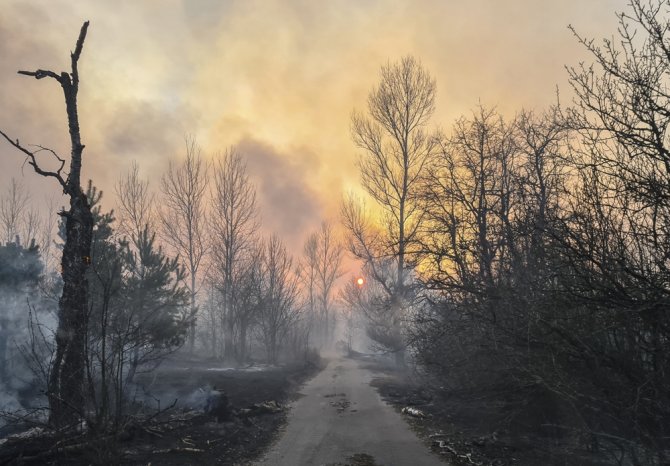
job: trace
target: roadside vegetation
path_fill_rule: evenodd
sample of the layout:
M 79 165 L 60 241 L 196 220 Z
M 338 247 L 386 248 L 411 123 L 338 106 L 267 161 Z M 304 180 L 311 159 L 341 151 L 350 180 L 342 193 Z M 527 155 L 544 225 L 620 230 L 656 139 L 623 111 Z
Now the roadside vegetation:
M 360 167 L 364 186 L 373 201 L 374 210 L 349 200 L 343 210 L 351 252 L 362 259 L 373 285 L 354 295 L 356 305 L 368 316 L 367 335 L 401 363 L 409 350 L 418 369 L 430 386 L 434 418 L 442 423 L 451 411 L 455 430 L 474 428 L 478 435 L 490 436 L 504 431 L 538 440 L 542 437 L 562 447 L 544 460 L 561 464 L 577 452 L 592 452 L 607 464 L 664 464 L 668 459 L 670 412 L 668 368 L 669 321 L 668 224 L 670 220 L 668 130 L 670 122 L 668 85 L 670 13 L 667 2 L 632 1 L 627 11 L 620 14 L 615 40 L 594 41 L 573 30 L 575 38 L 591 53 L 592 62 L 568 67 L 573 99 L 542 111 L 521 110 L 511 117 L 481 103 L 442 134 L 430 129 L 435 83 L 420 63 L 411 57 L 383 66 L 379 85 L 369 94 L 366 119 L 355 114 L 352 120 L 353 139 L 361 148 Z M 509 444 L 516 449 L 519 438 Z
M 363 195 L 345 194 L 339 219 L 323 220 L 298 252 L 263 227 L 256 191 L 240 149 L 232 146 L 216 155 L 204 154 L 193 137 L 186 137 L 181 160 L 170 162 L 157 187 L 143 178 L 136 163 L 120 174 L 111 197 L 81 179 L 81 169 L 94 162 L 85 150 L 77 113 L 80 60 L 84 60 L 88 21 L 80 29 L 66 73 L 40 69 L 18 73 L 61 86 L 70 143 L 69 158 L 45 146 L 23 145 L 15 134 L 0 133 L 41 179 L 62 189 L 69 203 L 54 218 L 35 211 L 28 192 L 15 180 L 0 195 L 0 463 L 124 464 L 235 461 L 254 456 L 266 445 L 285 417 L 284 405 L 300 384 L 321 367 L 319 350 L 337 348 L 356 358 L 369 350 L 392 361 L 391 377 L 376 381 L 381 393 L 411 420 L 435 450 L 455 464 L 590 464 L 663 465 L 670 460 L 670 94 L 670 3 L 663 1 L 630 0 L 612 40 L 590 40 L 587 31 L 572 31 L 592 61 L 567 65 L 571 98 L 544 109 L 520 109 L 510 116 L 482 103 L 453 122 L 434 122 L 437 82 L 417 56 L 388 60 L 363 106 L 352 113 L 350 131 L 358 152 Z M 343 277 L 347 251 L 361 272 Z

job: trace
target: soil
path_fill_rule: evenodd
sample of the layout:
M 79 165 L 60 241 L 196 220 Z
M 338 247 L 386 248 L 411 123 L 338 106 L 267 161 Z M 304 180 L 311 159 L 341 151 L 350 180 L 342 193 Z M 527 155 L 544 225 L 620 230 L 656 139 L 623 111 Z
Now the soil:
M 137 414 L 121 435 L 92 438 L 82 437 L 81 442 L 70 438 L 61 443 L 43 435 L 22 441 L 6 442 L 0 449 L 0 465 L 62 465 L 209 465 L 247 465 L 265 451 L 287 419 L 287 403 L 296 397 L 301 385 L 321 370 L 322 364 L 307 364 L 279 367 L 250 367 L 238 370 L 221 368 L 219 362 L 182 359 L 171 360 L 152 373 L 142 374 L 137 377 L 136 399 L 153 406 L 145 415 Z M 226 398 L 221 406 L 212 408 L 210 403 L 212 390 Z M 62 447 L 65 443 L 75 448 Z
M 367 367 L 376 371 L 372 383 L 386 402 L 392 405 L 400 412 L 422 440 L 451 464 L 457 466 L 466 465 L 495 466 L 578 465 L 591 466 L 612 464 L 613 458 L 605 452 L 594 452 L 585 446 L 579 436 L 547 427 L 555 413 L 544 412 L 537 406 L 543 406 L 541 400 L 533 400 L 534 393 L 519 391 L 510 392 L 503 389 L 481 391 L 471 390 L 458 392 L 438 386 L 424 376 L 391 369 L 388 365 L 372 364 Z

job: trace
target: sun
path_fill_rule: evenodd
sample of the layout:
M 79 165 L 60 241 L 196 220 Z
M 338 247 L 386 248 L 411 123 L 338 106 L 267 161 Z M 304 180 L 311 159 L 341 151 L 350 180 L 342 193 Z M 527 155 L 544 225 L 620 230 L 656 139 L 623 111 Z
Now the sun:
M 359 277 L 356 281 L 357 285 L 359 286 L 363 286 L 364 282 L 365 282 L 363 278 L 361 277 Z

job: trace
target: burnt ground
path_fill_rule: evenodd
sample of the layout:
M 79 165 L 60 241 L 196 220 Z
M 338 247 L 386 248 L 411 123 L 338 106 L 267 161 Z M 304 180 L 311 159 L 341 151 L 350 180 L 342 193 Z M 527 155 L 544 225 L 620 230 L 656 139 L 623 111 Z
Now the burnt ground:
M 553 408 L 546 408 L 546 402 L 530 391 L 497 389 L 458 391 L 448 390 L 419 375 L 395 370 L 388 365 L 371 362 L 367 365 L 376 375 L 372 382 L 384 400 L 394 406 L 430 448 L 455 466 L 467 465 L 496 466 L 576 465 L 592 466 L 613 464 L 613 457 L 602 451 L 596 453 L 584 444 L 583 439 L 578 435 L 548 427 L 548 424 L 561 422 Z
M 152 409 L 144 409 L 144 414 L 136 414 L 119 435 L 70 437 L 57 439 L 44 434 L 27 439 L 6 441 L 0 448 L 0 465 L 85 465 L 226 465 L 247 464 L 265 451 L 287 418 L 287 403 L 296 397 L 299 386 L 322 369 L 322 364 L 304 364 L 281 367 L 263 368 L 252 367 L 241 370 L 215 370 L 218 363 L 183 359 L 171 361 L 152 373 L 139 375 L 137 379 L 138 390 L 144 402 L 152 404 Z M 216 392 L 225 394 L 227 402 L 225 407 L 210 409 L 206 396 L 214 387 Z M 161 411 L 157 411 L 160 399 Z

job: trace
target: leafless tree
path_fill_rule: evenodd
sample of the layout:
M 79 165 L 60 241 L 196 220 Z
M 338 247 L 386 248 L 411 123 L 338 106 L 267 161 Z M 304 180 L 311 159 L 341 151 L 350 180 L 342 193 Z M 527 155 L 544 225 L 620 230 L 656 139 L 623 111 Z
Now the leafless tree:
M 137 242 L 142 235 L 146 227 L 155 232 L 153 205 L 154 201 L 154 196 L 149 190 L 149 184 L 148 180 L 140 179 L 139 166 L 136 161 L 133 161 L 128 171 L 119 178 L 115 187 L 117 197 L 118 225 L 118 229 L 121 234 L 127 236 L 131 242 Z
M 229 358 L 234 355 L 233 337 L 237 320 L 236 314 L 238 310 L 234 305 L 237 300 L 235 294 L 243 275 L 244 265 L 252 252 L 256 233 L 259 228 L 255 189 L 246 172 L 246 166 L 240 154 L 230 148 L 214 165 L 214 182 L 210 215 L 210 228 L 212 239 L 212 254 L 213 266 L 211 272 L 221 292 L 222 304 L 221 326 L 224 331 L 224 357 Z
M 348 346 L 351 351 L 354 332 L 362 323 L 366 334 L 370 339 L 370 348 L 376 351 L 394 352 L 398 364 L 405 362 L 398 360 L 398 351 L 394 351 L 397 347 L 403 350 L 407 345 L 406 336 L 407 324 L 409 323 L 408 312 L 398 312 L 389 308 L 391 303 L 381 282 L 376 280 L 365 280 L 363 285 L 358 285 L 354 279 L 344 285 L 339 296 L 345 308 L 345 329 L 348 339 Z M 378 276 L 393 279 L 395 272 L 395 262 L 392 258 L 377 263 L 375 272 Z M 370 265 L 366 264 L 363 268 L 363 275 L 370 278 L 373 274 Z
M 285 339 L 291 330 L 298 322 L 301 316 L 299 305 L 299 286 L 298 277 L 293 268 L 293 261 L 282 242 L 277 236 L 273 235 L 265 244 L 263 258 L 262 291 L 261 307 L 258 318 L 262 339 L 265 346 L 269 362 L 273 364 L 277 363 L 280 349 Z
M 619 41 L 605 40 L 601 46 L 577 36 L 594 58 L 596 63 L 568 69 L 576 97 L 575 106 L 566 110 L 556 106 L 541 114 L 524 111 L 508 122 L 494 111 L 480 108 L 470 117 L 459 119 L 426 173 L 422 191 L 424 212 L 422 276 L 430 291 L 427 309 L 414 324 L 412 337 L 422 362 L 433 367 L 446 367 L 445 379 L 467 386 L 523 384 L 569 410 L 596 447 L 610 441 L 624 452 L 632 464 L 662 464 L 667 458 L 664 442 L 670 407 L 667 391 L 660 388 L 668 383 L 668 337 L 670 197 L 670 161 L 667 134 L 670 124 L 668 81 L 669 64 L 667 2 L 647 2 L 631 1 L 629 13 L 620 14 Z
M 417 236 L 422 223 L 422 213 L 418 203 L 418 188 L 426 165 L 439 147 L 437 134 L 429 132 L 426 128 L 434 111 L 436 82 L 415 58 L 408 56 L 399 62 L 382 66 L 380 83 L 368 96 L 368 116 L 353 113 L 351 129 L 354 142 L 364 152 L 359 161 L 363 186 L 382 210 L 384 235 L 376 237 L 383 241 L 383 251 L 387 257 L 393 257 L 397 264 L 394 283 L 388 287 L 391 312 L 402 312 L 406 295 L 406 281 L 407 271 L 416 261 Z M 351 251 L 367 263 L 376 259 L 365 251 L 371 248 L 363 246 Z M 398 355 L 402 358 L 402 349 L 394 348 Z
M 421 214 L 417 204 L 417 190 L 424 168 L 439 146 L 436 134 L 427 132 L 426 127 L 434 110 L 435 82 L 414 57 L 405 57 L 400 62 L 382 67 L 380 84 L 368 96 L 368 118 L 355 112 L 352 118 L 352 136 L 355 143 L 364 152 L 360 158 L 359 163 L 363 185 L 368 193 L 385 213 L 386 245 L 389 254 L 397 259 L 397 289 L 402 293 L 404 272 L 416 242 L 418 230 L 421 224 Z
M 395 278 L 390 278 L 378 270 L 378 264 L 388 257 L 385 244 L 383 231 L 375 223 L 371 213 L 364 200 L 350 193 L 345 198 L 341 207 L 341 219 L 348 233 L 347 238 L 347 247 L 354 256 L 365 261 L 370 277 L 381 285 L 387 295 L 393 294 Z
M 47 207 L 45 216 L 41 220 L 40 229 L 38 233 L 41 255 L 44 262 L 47 275 L 51 275 L 56 271 L 58 259 L 58 249 L 54 248 L 55 234 L 58 224 L 56 215 L 57 209 L 55 200 L 49 197 L 45 199 L 44 203 Z
M 310 234 L 304 243 L 302 260 L 300 264 L 300 275 L 304 293 L 306 317 L 311 332 L 318 320 L 317 299 L 317 273 L 318 251 L 318 238 L 316 232 Z
M 89 25 L 88 21 L 82 25 L 74 50 L 71 54 L 71 71 L 58 74 L 50 70 L 22 71 L 18 73 L 39 79 L 52 78 L 60 84 L 64 94 L 71 147 L 70 169 L 67 175 L 62 172 L 67 162 L 54 151 L 41 146 L 29 148 L 0 130 L 1 135 L 12 145 L 26 155 L 29 164 L 39 175 L 56 180 L 70 200 L 69 210 L 60 213 L 65 219 L 66 238 L 62 258 L 63 291 L 59 302 L 58 327 L 56 334 L 56 353 L 50 375 L 48 391 L 50 410 L 50 421 L 58 427 L 76 422 L 84 407 L 85 350 L 87 323 L 87 290 L 86 271 L 89 264 L 93 222 L 90 205 L 81 187 L 80 177 L 84 145 L 81 141 L 77 104 L 79 85 L 78 65 Z M 51 170 L 43 168 L 37 157 L 45 152 L 56 160 L 57 168 Z
M 3 243 L 9 243 L 15 241 L 16 237 L 20 237 L 23 229 L 21 223 L 29 208 L 30 197 L 23 184 L 13 178 L 10 184 L 7 188 L 6 192 L 0 199 L 0 225 L 2 232 Z M 32 238 L 22 237 L 23 242 L 28 242 Z
M 513 172 L 516 154 L 516 143 L 513 124 L 506 124 L 495 111 L 481 107 L 468 119 L 462 118 L 456 122 L 453 134 L 443 146 L 442 153 L 431 167 L 425 179 L 424 199 L 426 224 L 424 248 L 432 252 L 434 271 L 442 275 L 440 281 L 444 283 L 454 280 L 461 287 L 465 286 L 472 290 L 484 288 L 492 290 L 500 276 L 498 268 L 507 266 L 511 255 L 506 254 L 515 246 L 511 237 L 510 226 L 512 209 L 518 200 Z M 491 320 L 496 320 L 496 309 L 492 306 L 490 316 Z
M 385 232 L 376 226 L 369 211 L 363 201 L 350 194 L 342 204 L 342 221 L 349 233 L 348 242 L 349 249 L 356 257 L 365 258 L 363 271 L 367 281 L 362 293 L 356 295 L 359 299 L 354 307 L 366 320 L 366 334 L 375 342 L 373 346 L 378 349 L 394 353 L 398 365 L 404 364 L 404 353 L 407 345 L 403 337 L 404 325 L 408 304 L 403 297 L 398 296 L 396 291 L 397 277 L 397 263 L 393 255 L 389 256 L 385 240 Z
M 205 290 L 205 295 L 202 301 L 202 307 L 203 311 L 200 315 L 201 321 L 204 324 L 200 326 L 200 340 L 212 357 L 216 357 L 220 355 L 218 337 L 219 339 L 220 315 L 219 307 L 220 303 L 219 294 L 217 290 L 215 278 L 206 271 L 203 281 L 203 285 Z
M 322 222 L 320 228 L 309 236 L 304 245 L 303 262 L 301 269 L 302 279 L 305 286 L 308 315 L 308 319 L 312 319 L 312 324 L 316 324 L 322 344 L 328 344 L 332 339 L 332 333 L 334 329 L 334 317 L 332 313 L 334 298 L 333 292 L 336 281 L 342 274 L 341 267 L 344 250 L 342 245 L 335 237 L 332 225 L 328 222 Z
M 202 159 L 199 146 L 194 138 L 186 138 L 186 158 L 180 165 L 176 166 L 171 162 L 166 173 L 161 180 L 161 188 L 163 195 L 161 208 L 159 212 L 164 239 L 179 255 L 186 266 L 190 279 L 190 286 L 191 310 L 193 322 L 189 335 L 189 345 L 192 353 L 195 340 L 195 326 L 197 287 L 197 276 L 208 248 L 207 240 L 204 229 L 205 225 L 205 197 L 207 193 L 208 182 L 207 165 Z
M 344 249 L 342 245 L 335 237 L 331 223 L 323 222 L 317 233 L 318 256 L 317 267 L 318 295 L 323 326 L 324 343 L 329 343 L 332 339 L 332 335 L 334 324 L 334 317 L 332 314 L 332 310 L 334 298 L 333 293 L 334 286 L 337 280 L 342 274 L 341 268 Z
M 240 275 L 236 285 L 236 291 L 233 295 L 234 301 L 231 307 L 234 311 L 234 325 L 233 340 L 237 360 L 241 363 L 246 362 L 248 356 L 249 338 L 253 327 L 256 323 L 263 304 L 263 258 L 264 250 L 262 245 L 255 241 L 251 246 L 240 268 Z
M 357 280 L 361 277 L 353 276 L 348 279 L 344 285 L 339 291 L 338 298 L 342 306 L 341 314 L 344 321 L 344 335 L 347 346 L 347 350 L 350 354 L 353 350 L 354 337 L 360 325 L 361 317 L 365 316 L 366 302 L 365 295 L 371 290 L 365 287 L 365 281 L 359 284 Z
M 572 263 L 573 297 L 576 308 L 588 309 L 590 320 L 579 314 L 580 326 L 562 330 L 569 345 L 576 345 L 574 338 L 578 336 L 599 363 L 608 367 L 598 371 L 597 385 L 612 393 L 590 407 L 592 411 L 615 409 L 620 420 L 610 427 L 625 429 L 654 451 L 656 457 L 651 464 L 667 462 L 666 440 L 670 401 L 663 387 L 668 385 L 670 332 L 668 308 L 670 301 L 670 148 L 668 142 L 670 127 L 670 79 L 670 11 L 666 1 L 631 0 L 625 12 L 620 13 L 616 40 L 606 39 L 600 42 L 587 39 L 575 32 L 577 39 L 591 55 L 593 63 L 568 68 L 572 88 L 576 96 L 574 106 L 567 114 L 569 125 L 580 134 L 571 161 L 579 171 L 572 216 L 565 219 L 561 244 Z M 583 392 L 583 388 L 572 385 L 565 390 L 571 394 Z M 627 381 L 623 388 L 616 383 L 622 379 Z M 637 454 L 632 448 L 631 455 L 635 462 Z

